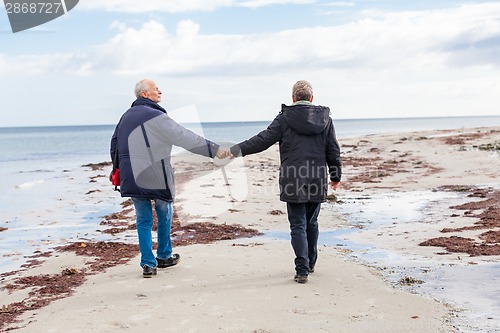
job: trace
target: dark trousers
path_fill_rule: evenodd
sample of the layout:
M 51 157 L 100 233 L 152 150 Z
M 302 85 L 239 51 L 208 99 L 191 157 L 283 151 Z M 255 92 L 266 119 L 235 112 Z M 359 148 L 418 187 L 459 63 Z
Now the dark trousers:
M 320 210 L 321 203 L 310 202 L 308 203 L 287 203 L 288 219 L 290 224 L 291 236 L 291 244 L 295 253 L 295 270 L 298 275 L 308 275 L 311 268 L 315 266 L 317 258 L 317 244 L 319 233 L 318 222 L 317 220 Z

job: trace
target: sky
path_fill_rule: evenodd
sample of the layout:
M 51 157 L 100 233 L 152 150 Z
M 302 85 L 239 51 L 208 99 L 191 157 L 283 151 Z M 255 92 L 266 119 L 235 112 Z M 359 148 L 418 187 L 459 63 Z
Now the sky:
M 291 104 L 291 88 L 297 80 L 308 80 L 314 87 L 314 104 L 330 106 L 333 119 L 494 115 L 500 115 L 500 1 L 422 0 L 364 0 L 342 1 L 290 0 L 81 0 L 75 8 L 55 20 L 22 32 L 12 33 L 5 8 L 0 6 L 0 127 L 29 126 L 116 124 L 135 98 L 133 91 L 136 82 L 144 78 L 153 79 L 163 92 L 162 106 L 175 115 L 174 119 L 180 122 L 249 121 L 270 121 L 279 113 L 282 104 Z M 197 119 L 193 119 L 192 112 L 175 112 L 195 109 Z

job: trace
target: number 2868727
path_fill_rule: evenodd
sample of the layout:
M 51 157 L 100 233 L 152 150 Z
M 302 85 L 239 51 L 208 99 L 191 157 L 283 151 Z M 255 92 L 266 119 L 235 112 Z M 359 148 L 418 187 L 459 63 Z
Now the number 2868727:
M 14 2 L 6 2 L 5 5 L 8 14 L 56 14 L 64 10 L 60 1 L 58 2 L 28 2 L 24 3 Z

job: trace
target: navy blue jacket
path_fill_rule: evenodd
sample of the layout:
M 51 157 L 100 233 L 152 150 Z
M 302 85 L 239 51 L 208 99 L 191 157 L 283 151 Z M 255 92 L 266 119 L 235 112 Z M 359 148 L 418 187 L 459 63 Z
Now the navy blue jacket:
M 180 125 L 168 116 L 166 110 L 153 101 L 145 98 L 139 98 L 133 102 L 130 109 L 124 113 L 116 127 L 111 140 L 110 154 L 113 161 L 115 152 L 118 146 L 118 165 L 113 166 L 120 169 L 120 191 L 122 197 L 133 197 L 155 199 L 161 199 L 167 201 L 173 201 L 175 196 L 175 185 L 174 170 L 171 165 L 171 153 L 173 145 L 181 147 L 193 153 L 213 158 L 216 154 L 219 147 L 218 145 L 196 134 Z
M 267 129 L 249 139 L 231 147 L 231 152 L 234 156 L 254 154 L 265 150 L 275 143 L 279 141 L 280 158 L 281 162 L 279 184 L 280 182 L 280 200 L 291 203 L 322 202 L 326 201 L 328 186 L 327 176 L 332 181 L 340 182 L 341 176 L 341 168 L 340 149 L 336 137 L 333 122 L 330 116 L 330 108 L 311 104 L 298 104 L 287 106 L 283 104 L 281 111 Z

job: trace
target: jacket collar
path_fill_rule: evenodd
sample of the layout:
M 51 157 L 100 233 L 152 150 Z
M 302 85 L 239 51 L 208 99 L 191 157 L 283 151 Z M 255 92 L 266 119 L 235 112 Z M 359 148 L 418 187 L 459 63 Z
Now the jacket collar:
M 132 103 L 131 107 L 142 105 L 150 107 L 158 110 L 162 112 L 167 113 L 165 109 L 155 102 L 147 98 L 139 97 Z
M 299 100 L 301 101 L 297 101 L 291 105 L 312 105 L 312 103 L 306 100 Z

